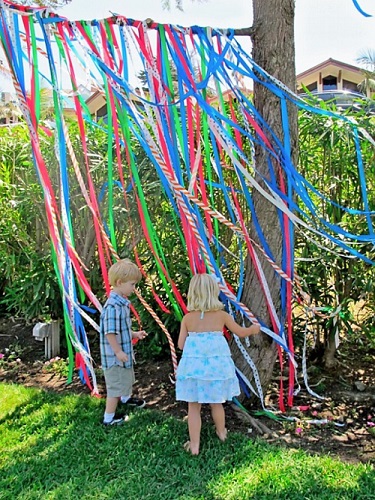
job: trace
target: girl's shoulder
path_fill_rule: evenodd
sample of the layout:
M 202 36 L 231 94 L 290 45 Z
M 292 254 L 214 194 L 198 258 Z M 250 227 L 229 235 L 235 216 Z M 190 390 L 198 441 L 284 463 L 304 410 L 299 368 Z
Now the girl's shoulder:
M 198 311 L 190 311 L 186 313 L 183 318 L 183 321 L 185 324 L 195 320 L 195 319 L 199 318 L 199 317 L 201 313 Z

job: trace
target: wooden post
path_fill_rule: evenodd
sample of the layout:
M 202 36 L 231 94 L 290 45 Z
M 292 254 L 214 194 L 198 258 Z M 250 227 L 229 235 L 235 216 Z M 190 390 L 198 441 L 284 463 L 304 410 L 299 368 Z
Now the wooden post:
M 44 340 L 45 346 L 45 358 L 48 360 L 59 355 L 60 353 L 60 320 L 52 320 L 51 323 L 38 323 L 34 326 L 33 331 L 33 335 L 36 340 L 40 341 Z
M 48 334 L 45 339 L 45 355 L 46 359 L 50 359 L 59 355 L 60 353 L 60 320 L 53 320 L 48 326 Z

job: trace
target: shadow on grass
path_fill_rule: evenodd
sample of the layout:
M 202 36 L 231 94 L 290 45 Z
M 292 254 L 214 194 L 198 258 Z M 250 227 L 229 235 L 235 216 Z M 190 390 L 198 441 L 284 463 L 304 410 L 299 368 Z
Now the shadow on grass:
M 86 396 L 50 394 L 41 391 L 23 388 L 14 395 L 15 387 L 0 384 L 0 498 L 35 499 L 40 498 L 75 499 L 150 499 L 154 500 L 209 499 L 375 499 L 375 474 L 371 466 L 345 464 L 327 457 L 310 456 L 299 450 L 287 450 L 249 439 L 233 432 L 225 443 L 219 442 L 211 426 L 204 426 L 202 430 L 202 449 L 199 457 L 192 457 L 183 450 L 182 445 L 187 438 L 186 424 L 156 411 L 140 410 L 130 413 L 128 422 L 117 428 L 105 428 L 100 424 L 105 402 Z M 3 415 L 2 404 L 8 401 L 13 397 L 14 405 Z

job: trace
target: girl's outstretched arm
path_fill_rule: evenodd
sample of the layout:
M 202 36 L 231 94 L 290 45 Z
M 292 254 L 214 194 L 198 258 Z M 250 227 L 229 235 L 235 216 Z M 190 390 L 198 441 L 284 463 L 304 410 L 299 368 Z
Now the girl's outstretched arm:
M 260 333 L 260 326 L 255 324 L 253 324 L 249 327 L 242 327 L 233 319 L 231 315 L 223 311 L 224 317 L 225 325 L 228 329 L 229 330 L 234 333 L 238 336 L 242 338 L 243 338 Z
M 178 346 L 182 351 L 188 334 L 188 331 L 186 325 L 185 316 L 182 320 L 181 324 L 179 337 L 178 340 Z

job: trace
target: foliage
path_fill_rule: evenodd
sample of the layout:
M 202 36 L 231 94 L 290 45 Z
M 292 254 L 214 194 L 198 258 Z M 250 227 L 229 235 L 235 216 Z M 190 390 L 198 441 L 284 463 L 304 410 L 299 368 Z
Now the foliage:
M 18 119 L 22 114 L 19 107 L 15 101 L 11 100 L 6 101 L 2 99 L 0 101 L 0 123 L 6 123 L 8 119 L 10 122 L 14 119 Z
M 57 356 L 57 357 L 51 359 L 46 361 L 43 366 L 42 371 L 48 373 L 52 373 L 62 378 L 66 378 L 68 377 L 69 367 L 69 362 L 67 359 L 61 358 Z
M 129 414 L 129 421 L 121 427 L 108 429 L 100 424 L 105 404 L 104 400 L 83 396 L 54 394 L 20 386 L 0 384 L 0 498 L 62 498 L 66 499 L 115 498 L 137 498 L 157 500 L 192 499 L 281 499 L 295 500 L 303 498 L 335 499 L 372 498 L 375 494 L 374 469 L 368 464 L 345 464 L 326 455 L 312 455 L 299 450 L 273 446 L 237 433 L 230 433 L 226 443 L 219 443 L 213 428 L 203 423 L 201 455 L 194 457 L 187 454 L 182 446 L 187 434 L 186 423 L 154 411 L 135 410 Z
M 122 164 L 126 186 L 121 186 L 115 160 L 113 165 L 113 182 L 108 175 L 109 148 L 106 131 L 100 127 L 87 126 L 86 133 L 90 166 L 86 168 L 78 123 L 68 123 L 69 134 L 85 184 L 89 174 L 98 190 L 99 211 L 110 236 L 112 231 L 119 257 L 134 257 L 133 250 L 137 251 L 147 276 L 139 285 L 142 296 L 151 305 L 175 340 L 178 336 L 181 311 L 164 276 L 167 272 L 182 294 L 186 293 L 191 274 L 181 228 L 157 175 L 144 151 L 135 142 L 131 145 L 137 168 L 130 165 L 124 155 Z M 30 319 L 62 316 L 62 306 L 58 284 L 51 260 L 49 239 L 42 192 L 32 162 L 28 133 L 24 124 L 0 130 L 0 255 L 4 270 L 0 283 L 0 300 L 9 313 Z M 358 260 L 345 258 L 324 241 L 316 243 L 329 246 L 330 252 L 325 251 L 314 242 L 308 241 L 296 232 L 296 256 L 297 274 L 301 276 L 314 306 L 324 308 L 327 315 L 340 306 L 338 321 L 316 317 L 308 320 L 324 353 L 325 347 L 339 329 L 341 335 L 359 335 L 359 328 L 367 336 L 370 346 L 375 343 L 374 303 L 375 270 Z M 319 198 L 314 192 L 310 193 L 321 217 L 355 234 L 366 230 L 366 218 L 352 217 L 344 209 L 350 200 L 350 208 L 362 209 L 358 178 L 356 154 L 349 123 L 302 111 L 299 118 L 300 150 L 300 173 L 327 198 Z M 92 214 L 81 193 L 72 164 L 66 169 L 69 180 L 70 215 L 76 250 L 86 267 L 89 283 L 101 302 L 105 300 Z M 164 355 L 168 350 L 167 340 L 149 313 L 134 299 L 142 327 L 151 334 L 148 341 L 138 347 L 144 355 Z M 220 240 L 229 251 L 225 256 L 227 268 L 223 263 L 224 257 L 218 250 L 216 257 L 229 283 L 237 283 L 238 261 L 232 256 L 237 253 L 237 243 L 230 229 L 221 229 Z M 52 137 L 41 134 L 41 144 L 59 204 L 60 169 L 55 156 Z M 370 209 L 374 209 L 374 174 L 371 168 L 374 148 L 363 141 L 362 150 L 367 180 Z M 138 210 L 144 199 L 143 214 L 148 216 L 148 231 L 152 234 L 154 248 L 166 272 L 157 262 L 145 238 Z M 375 117 L 357 112 L 354 119 L 371 134 L 375 135 Z M 296 309 L 295 324 L 297 346 L 301 345 L 307 319 Z M 225 215 L 225 205 L 220 191 L 210 193 L 216 209 Z M 230 185 L 234 171 L 227 168 L 225 182 Z M 361 251 L 370 256 L 372 249 L 364 246 Z M 112 194 L 108 188 L 109 182 L 113 183 Z M 304 200 L 295 200 L 302 208 Z M 223 156 L 222 161 L 229 164 L 229 159 Z M 164 306 L 155 299 L 154 291 Z M 139 181 L 134 184 L 134 174 Z M 245 221 L 250 214 L 244 213 Z
M 176 9 L 183 11 L 183 0 L 174 0 L 174 5 Z M 171 0 L 161 0 L 162 6 L 165 9 L 170 10 L 171 6 Z M 196 0 L 199 2 L 204 2 L 208 0 L 206 0 Z M 191 0 L 192 2 L 195 0 Z
M 15 362 L 19 362 L 21 358 L 23 351 L 23 350 L 22 346 L 17 343 L 13 344 L 12 344 L 7 348 L 3 349 L 0 353 L 0 366 L 7 365 L 10 363 Z
M 322 115 L 313 115 L 303 110 L 299 120 L 300 158 L 300 172 L 324 197 L 319 197 L 314 191 L 309 193 L 317 208 L 318 216 L 350 233 L 359 234 L 368 232 L 366 216 L 355 216 L 345 209 L 363 210 L 362 194 L 360 188 L 355 145 L 350 123 Z M 323 345 L 323 349 L 333 340 L 337 329 L 341 334 L 346 333 L 352 335 L 356 328 L 361 328 L 372 336 L 374 332 L 372 324 L 363 329 L 365 317 L 355 319 L 358 303 L 365 302 L 367 306 L 367 321 L 371 321 L 373 314 L 375 276 L 373 267 L 358 259 L 350 258 L 327 241 L 308 242 L 301 234 L 296 233 L 296 262 L 297 272 L 305 283 L 313 306 L 321 308 L 325 317 L 315 317 L 312 327 L 317 333 L 316 342 Z M 370 211 L 375 209 L 375 199 L 374 195 L 375 177 L 372 167 L 374 151 L 372 146 L 365 141 L 361 145 L 367 184 L 367 192 Z M 375 118 L 358 112 L 355 116 L 356 122 L 374 136 L 375 130 Z M 372 245 L 358 245 L 356 249 L 371 258 Z M 339 307 L 341 311 L 333 318 L 328 316 Z M 302 209 L 304 200 L 297 200 Z M 301 318 L 297 315 L 297 325 Z M 323 107 L 328 106 L 322 102 Z
M 37 5 L 43 7 L 59 8 L 71 2 L 73 0 L 14 0 L 14 3 L 17 4 L 24 5 L 33 6 Z
M 364 77 L 363 81 L 359 85 L 359 89 L 363 92 L 367 94 L 375 92 L 375 51 L 372 49 L 367 49 L 356 59 L 357 63 L 366 66 L 362 71 Z
M 10 128 L 6 127 L 0 128 L 0 259 L 3 265 L 2 279 L 0 283 L 0 303 L 4 304 L 9 312 L 20 315 L 26 318 L 39 318 L 53 314 L 58 315 L 60 310 L 59 290 L 55 282 L 53 267 L 51 262 L 49 241 L 46 232 L 47 225 L 41 188 L 36 177 L 32 160 L 28 132 L 23 124 Z
M 170 0 L 162 0 L 162 7 L 165 9 L 170 10 L 171 6 L 171 4 Z M 182 11 L 183 9 L 183 0 L 175 0 L 175 6 L 177 9 Z

